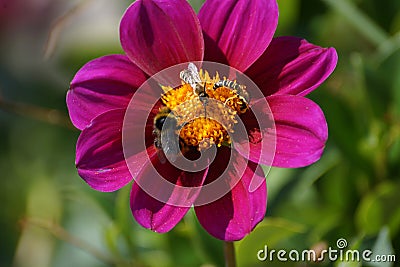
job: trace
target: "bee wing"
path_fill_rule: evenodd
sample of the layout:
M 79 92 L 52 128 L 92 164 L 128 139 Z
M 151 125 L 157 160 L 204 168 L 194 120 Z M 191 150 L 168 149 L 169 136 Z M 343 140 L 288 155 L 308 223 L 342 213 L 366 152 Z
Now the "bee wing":
M 197 68 L 195 64 L 191 63 L 189 63 L 188 67 L 188 71 L 190 72 L 192 79 L 193 77 L 194 82 L 199 83 L 201 83 L 202 82 Z
M 162 148 L 163 151 L 166 156 L 173 162 L 175 161 L 179 152 L 179 145 L 178 138 L 174 131 L 171 129 L 166 129 L 161 132 Z
M 201 83 L 201 79 L 197 68 L 193 63 L 189 63 L 188 68 L 180 72 L 180 78 L 186 83 L 190 84 L 193 89 L 196 90 L 198 84 Z

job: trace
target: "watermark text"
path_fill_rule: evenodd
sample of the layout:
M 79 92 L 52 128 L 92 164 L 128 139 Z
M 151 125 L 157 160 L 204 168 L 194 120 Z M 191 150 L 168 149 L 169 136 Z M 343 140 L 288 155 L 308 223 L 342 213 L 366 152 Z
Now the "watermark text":
M 312 249 L 300 251 L 296 250 L 290 250 L 288 251 L 283 249 L 277 250 L 273 249 L 269 249 L 266 244 L 263 249 L 261 249 L 257 252 L 257 256 L 258 260 L 263 261 L 271 261 L 269 262 L 277 261 L 284 262 L 288 261 L 299 262 L 320 262 L 326 260 L 333 262 L 337 261 L 358 262 L 395 262 L 396 259 L 395 255 L 374 255 L 372 251 L 367 249 L 362 251 L 352 249 L 344 250 L 347 246 L 347 242 L 344 238 L 337 239 L 336 248 L 329 247 L 320 251 L 312 250 Z

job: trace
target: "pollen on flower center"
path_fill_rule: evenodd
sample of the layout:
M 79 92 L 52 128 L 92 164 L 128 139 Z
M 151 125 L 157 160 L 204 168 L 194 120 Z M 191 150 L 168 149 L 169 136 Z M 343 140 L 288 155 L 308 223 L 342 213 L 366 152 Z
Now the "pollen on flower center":
M 248 107 L 246 99 L 241 95 L 245 87 L 241 85 L 239 93 L 239 85 L 234 81 L 230 81 L 225 78 L 220 81 L 218 72 L 214 78 L 210 78 L 209 74 L 200 70 L 199 77 L 202 81 L 195 85 L 183 81 L 181 85 L 175 88 L 169 87 L 163 87 L 165 92 L 161 98 L 162 102 L 170 111 L 176 121 L 176 134 L 179 135 L 181 146 L 188 147 L 194 147 L 199 150 L 206 149 L 215 144 L 219 147 L 222 145 L 230 145 L 231 141 L 229 134 L 234 132 L 234 126 L 238 122 L 236 116 L 246 112 Z
M 209 147 L 214 144 L 220 146 L 225 143 L 226 144 L 230 144 L 230 140 L 229 136 L 223 126 L 215 120 L 209 118 L 201 117 L 196 119 L 190 123 L 186 124 L 181 130 L 179 136 L 187 146 L 197 147 L 201 150 Z

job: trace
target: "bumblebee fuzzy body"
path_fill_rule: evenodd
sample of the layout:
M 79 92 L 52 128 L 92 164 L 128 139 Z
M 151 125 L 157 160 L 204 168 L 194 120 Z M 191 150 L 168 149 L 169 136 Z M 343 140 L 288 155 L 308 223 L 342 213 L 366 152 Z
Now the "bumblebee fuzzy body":
M 162 107 L 159 112 L 154 118 L 153 129 L 154 140 L 154 144 L 157 150 L 157 153 L 161 163 L 165 163 L 166 159 L 165 160 L 166 155 L 170 160 L 175 161 L 176 158 L 179 152 L 179 138 L 176 133 L 177 129 L 177 122 L 175 117 L 171 111 L 168 107 Z M 166 124 L 167 119 L 171 121 Z

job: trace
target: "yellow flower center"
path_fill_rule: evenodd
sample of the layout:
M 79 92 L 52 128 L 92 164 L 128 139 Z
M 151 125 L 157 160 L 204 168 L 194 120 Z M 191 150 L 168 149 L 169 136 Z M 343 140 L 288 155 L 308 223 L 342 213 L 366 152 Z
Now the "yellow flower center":
M 219 147 L 223 145 L 229 146 L 231 142 L 229 134 L 234 132 L 234 126 L 238 122 L 236 116 L 246 112 L 248 108 L 247 100 L 238 91 L 233 85 L 237 85 L 235 81 L 231 81 L 224 79 L 220 81 L 218 72 L 214 78 L 210 78 L 209 74 L 200 70 L 200 75 L 202 83 L 200 85 L 203 93 L 202 97 L 190 84 L 184 82 L 179 86 L 174 88 L 170 87 L 163 87 L 165 92 L 161 98 L 164 105 L 171 110 L 171 114 L 174 116 L 177 125 L 176 134 L 179 134 L 181 147 L 184 149 L 193 147 L 199 150 L 206 149 L 215 144 Z M 222 81 L 227 81 L 231 84 L 226 83 L 222 85 Z M 219 80 L 220 84 L 215 85 Z

